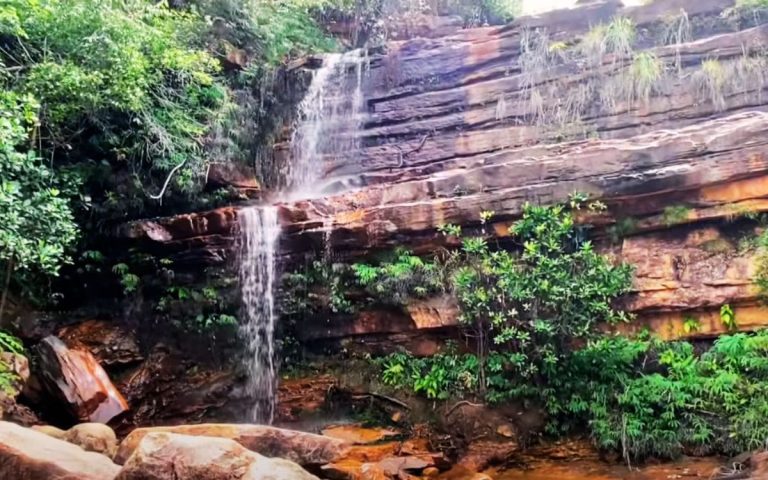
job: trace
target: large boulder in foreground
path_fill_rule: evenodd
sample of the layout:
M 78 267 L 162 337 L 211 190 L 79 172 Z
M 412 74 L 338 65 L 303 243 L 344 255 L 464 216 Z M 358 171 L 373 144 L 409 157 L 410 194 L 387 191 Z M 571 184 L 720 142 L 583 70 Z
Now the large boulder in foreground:
M 304 470 L 298 465 L 288 460 L 267 458 L 245 448 L 232 439 L 182 435 L 164 432 L 152 432 L 145 435 L 118 475 L 117 480 L 252 480 L 317 480 L 317 478 Z
M 0 479 L 25 480 L 113 480 L 121 469 L 104 455 L 88 452 L 73 444 L 53 438 L 43 433 L 7 422 L 0 422 Z
M 69 349 L 60 339 L 54 336 L 48 336 L 38 344 L 39 362 L 39 375 L 47 391 L 55 398 L 59 400 L 72 416 L 81 421 L 104 423 L 129 409 L 127 402 L 115 387 L 102 367 L 90 352 Z
M 135 430 L 122 441 L 114 460 L 120 464 L 124 464 L 137 448 L 144 437 L 151 433 L 172 433 L 192 436 L 215 437 L 233 440 L 249 450 L 268 457 L 284 458 L 304 466 L 315 466 L 327 464 L 343 456 L 350 445 L 342 440 L 309 433 L 260 425 L 238 424 L 202 424 L 178 426 L 140 428 Z

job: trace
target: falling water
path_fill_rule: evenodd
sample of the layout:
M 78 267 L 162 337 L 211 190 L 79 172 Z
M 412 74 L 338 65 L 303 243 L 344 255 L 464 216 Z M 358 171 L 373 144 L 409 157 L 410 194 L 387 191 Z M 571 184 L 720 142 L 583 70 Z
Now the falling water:
M 347 158 L 357 152 L 357 133 L 362 121 L 362 78 L 367 58 L 359 50 L 343 54 L 335 54 L 327 56 L 322 67 L 315 72 L 307 94 L 299 106 L 298 119 L 291 142 L 291 160 L 284 174 L 286 187 L 277 200 L 289 200 L 315 197 L 322 194 L 323 160 L 330 159 Z M 277 380 L 277 360 L 275 356 L 274 334 L 276 322 L 275 291 L 277 280 L 277 252 L 280 233 L 276 206 L 254 206 L 239 210 L 238 216 L 240 227 L 240 277 L 244 318 L 242 333 L 246 341 L 248 374 L 247 393 L 255 400 L 250 410 L 249 421 L 271 423 L 275 415 Z M 347 72 L 354 68 L 355 76 L 350 80 Z
M 271 423 L 274 417 L 276 388 L 276 373 L 274 343 L 275 315 L 274 287 L 276 275 L 276 264 L 275 257 L 277 244 L 280 233 L 276 207 L 270 206 L 243 208 L 237 213 L 241 230 L 241 245 L 240 274 L 241 290 L 245 320 L 241 325 L 243 335 L 247 343 L 247 353 L 248 371 L 247 390 L 255 397 L 249 416 L 249 421 Z
M 359 131 L 365 118 L 364 101 L 362 82 L 368 59 L 364 50 L 355 50 L 344 54 L 331 54 L 326 57 L 323 67 L 316 74 L 306 95 L 299 106 L 298 117 L 291 140 L 291 159 L 286 171 L 287 197 L 292 199 L 317 197 L 325 193 L 328 184 L 323 182 L 323 166 L 325 162 L 348 161 L 359 152 Z M 351 69 L 355 75 L 346 75 Z

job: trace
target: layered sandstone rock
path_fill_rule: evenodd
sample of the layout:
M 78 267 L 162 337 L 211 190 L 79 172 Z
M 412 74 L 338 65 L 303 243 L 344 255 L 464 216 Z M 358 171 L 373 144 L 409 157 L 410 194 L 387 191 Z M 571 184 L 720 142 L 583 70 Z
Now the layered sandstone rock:
M 152 433 L 172 433 L 186 435 L 223 438 L 233 440 L 248 449 L 266 456 L 284 458 L 304 466 L 323 465 L 343 456 L 349 445 L 345 442 L 338 439 L 302 432 L 260 425 L 234 424 L 203 424 L 166 427 L 137 428 L 123 440 L 115 457 L 117 464 L 126 462 L 145 436 Z
M 276 458 L 267 458 L 245 448 L 235 441 L 230 439 L 183 435 L 164 432 L 152 432 L 143 437 L 117 477 L 120 480 L 219 480 L 223 479 L 240 480 L 318 480 L 293 462 Z
M 748 15 L 737 16 L 734 0 L 658 0 L 647 5 L 625 9 L 617 1 L 597 2 L 576 9 L 520 18 L 508 26 L 470 29 L 389 43 L 385 49 L 371 53 L 370 68 L 362 84 L 367 114 L 356 136 L 361 147 L 354 155 L 323 156 L 325 183 L 347 186 L 345 191 L 279 205 L 282 227 L 281 252 L 286 259 L 329 249 L 340 259 L 352 259 L 404 245 L 426 255 L 451 242 L 436 233 L 437 226 L 453 222 L 467 230 L 505 241 L 524 204 L 562 201 L 575 191 L 589 193 L 609 206 L 606 215 L 587 219 L 606 250 L 637 266 L 635 290 L 626 307 L 665 338 L 716 335 L 725 331 L 717 313 L 722 304 L 733 306 L 740 329 L 752 329 L 767 325 L 753 285 L 755 251 L 741 249 L 727 233 L 734 218 L 768 211 L 768 94 L 763 76 L 744 73 L 748 61 L 762 62 L 768 42 L 768 25 Z M 416 304 L 402 309 L 377 309 L 310 324 L 300 330 L 303 342 L 331 341 L 343 347 L 364 345 L 367 352 L 389 351 L 394 342 L 420 354 L 433 353 L 456 324 L 455 310 L 449 306 Z M 138 223 L 124 228 L 122 234 L 189 264 L 224 264 L 232 255 L 237 225 L 237 208 L 229 208 Z M 582 38 L 594 25 L 610 22 L 616 15 L 631 18 L 637 26 L 636 50 L 648 51 L 665 64 L 665 73 L 647 99 L 616 95 L 611 104 L 600 101 L 600 92 L 625 79 L 631 58 L 608 54 L 593 60 L 579 52 Z M 703 60 L 718 60 L 734 84 L 708 96 L 691 80 L 700 75 Z M 582 92 L 586 99 L 574 126 L 543 121 L 540 110 L 556 110 Z M 564 50 L 543 69 L 532 68 L 527 44 L 537 35 Z M 684 18 L 690 22 L 690 32 L 673 42 L 663 36 L 673 22 Z M 614 245 L 607 241 L 609 229 L 630 218 L 634 228 Z M 685 207 L 686 214 L 670 223 L 666 210 L 670 207 Z M 482 228 L 479 221 L 481 211 L 494 211 L 492 222 Z M 694 332 L 683 324 L 694 316 L 700 325 Z M 531 101 L 532 88 L 543 97 L 543 106 Z
M 56 337 L 50 336 L 42 340 L 37 347 L 39 357 L 38 374 L 48 393 L 62 403 L 63 407 L 75 418 L 81 421 L 89 421 L 105 423 L 114 417 L 128 410 L 128 404 L 113 384 L 101 366 L 89 352 L 68 349 L 64 343 Z
M 0 478 L 18 480 L 113 480 L 121 469 L 106 456 L 85 451 L 76 445 L 51 437 L 46 434 L 5 422 L 0 422 Z

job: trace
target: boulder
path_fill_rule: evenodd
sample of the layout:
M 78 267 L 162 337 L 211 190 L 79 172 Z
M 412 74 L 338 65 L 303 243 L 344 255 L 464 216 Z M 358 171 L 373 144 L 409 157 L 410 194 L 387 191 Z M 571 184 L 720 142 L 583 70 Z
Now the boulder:
M 183 435 L 164 432 L 151 432 L 143 437 L 117 477 L 118 480 L 280 480 L 312 480 L 317 478 L 304 470 L 298 465 L 287 460 L 275 458 L 267 458 L 245 448 L 235 441 L 230 439 Z
M 43 433 L 7 422 L 0 422 L 0 478 L 11 480 L 113 480 L 121 469 L 108 458 L 97 453 L 87 452 L 75 445 L 51 437 Z
M 66 431 L 54 426 L 48 425 L 38 425 L 32 427 L 31 426 L 32 430 L 45 434 L 49 436 L 63 441 L 66 434 Z
M 104 454 L 112 458 L 116 452 L 118 443 L 115 433 L 109 426 L 99 423 L 84 423 L 73 426 L 63 434 L 62 439 L 79 446 L 85 450 Z
M 38 375 L 47 392 L 62 403 L 63 407 L 75 418 L 81 421 L 89 421 L 105 423 L 114 417 L 128 410 L 128 405 L 122 395 L 113 385 L 105 371 L 90 352 L 69 349 L 60 339 L 54 336 L 48 336 L 37 345 L 39 356 Z
M 202 424 L 177 426 L 141 428 L 134 430 L 122 441 L 114 460 L 121 464 L 127 461 L 145 436 L 151 433 L 172 433 L 185 435 L 223 438 L 233 440 L 249 450 L 270 457 L 284 458 L 304 466 L 314 466 L 323 465 L 343 456 L 349 448 L 348 443 L 341 440 L 309 433 L 261 425 L 237 424 Z
M 763 480 L 768 479 L 768 451 L 755 452 L 750 458 L 750 480 Z

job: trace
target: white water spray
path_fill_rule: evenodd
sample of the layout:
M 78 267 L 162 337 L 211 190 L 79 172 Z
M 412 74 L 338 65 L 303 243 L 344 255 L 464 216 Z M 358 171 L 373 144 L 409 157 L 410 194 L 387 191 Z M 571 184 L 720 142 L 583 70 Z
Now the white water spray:
M 358 147 L 358 132 L 363 120 L 363 104 L 362 79 L 368 60 L 360 50 L 343 54 L 327 55 L 322 68 L 316 71 L 307 93 L 300 105 L 298 119 L 291 142 L 291 158 L 284 175 L 286 188 L 277 199 L 290 200 L 315 197 L 322 194 L 323 163 L 325 159 L 343 158 L 356 154 Z M 277 322 L 275 292 L 278 276 L 277 256 L 280 232 L 277 206 L 255 206 L 238 210 L 240 232 L 240 277 L 244 318 L 241 329 L 246 345 L 248 376 L 246 386 L 248 395 L 254 401 L 248 414 L 248 422 L 271 423 L 275 417 L 277 385 L 277 363 L 274 340 L 275 327 Z M 355 76 L 351 81 L 347 73 L 351 67 L 355 69 Z

